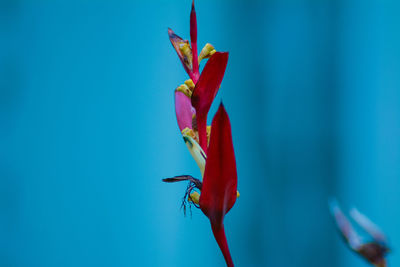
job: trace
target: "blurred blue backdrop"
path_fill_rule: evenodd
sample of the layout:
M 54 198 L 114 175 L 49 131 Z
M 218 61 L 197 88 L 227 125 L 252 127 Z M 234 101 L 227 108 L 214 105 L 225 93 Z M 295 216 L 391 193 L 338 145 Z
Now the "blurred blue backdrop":
M 167 26 L 188 39 L 190 0 L 138 1 L 89 1 L 1 0 L 0 5 L 0 265 L 9 267 L 120 266 L 224 266 L 224 262 L 211 233 L 208 221 L 200 211 L 194 210 L 192 218 L 184 216 L 179 208 L 186 184 L 163 184 L 160 178 L 182 174 L 200 175 L 180 136 L 174 115 L 173 90 L 187 78 L 167 36 Z M 228 67 L 216 104 L 222 98 L 230 116 L 236 153 L 241 196 L 225 221 L 230 248 L 237 266 L 346 266 L 359 267 L 368 265 L 348 250 L 340 239 L 328 212 L 327 200 L 336 195 L 346 211 L 355 205 L 382 227 L 392 241 L 393 253 L 389 258 L 389 266 L 400 266 L 400 66 L 399 1 L 338 0 L 232 1 L 197 0 L 200 45 L 210 42 L 219 50 L 231 52 Z

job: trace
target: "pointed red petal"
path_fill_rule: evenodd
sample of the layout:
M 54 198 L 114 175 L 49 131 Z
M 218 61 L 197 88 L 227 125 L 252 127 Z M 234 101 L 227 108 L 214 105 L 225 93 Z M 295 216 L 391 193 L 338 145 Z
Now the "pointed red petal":
M 193 59 L 193 68 L 194 78 L 193 82 L 195 83 L 198 81 L 199 75 L 198 51 L 197 46 L 197 21 L 195 8 L 194 4 L 194 0 L 193 0 L 192 5 L 192 7 L 190 17 L 190 31 L 191 43 Z
M 235 158 L 232 140 L 229 118 L 222 104 L 221 104 L 213 120 L 212 124 L 209 151 L 207 159 L 200 199 L 200 207 L 203 212 L 210 220 L 214 236 L 223 254 L 228 267 L 234 267 L 233 262 L 229 250 L 225 234 L 223 222 L 224 216 L 233 206 L 236 200 L 237 188 L 237 175 Z
M 221 104 L 213 120 L 212 124 L 210 141 L 203 182 L 200 199 L 200 207 L 206 216 L 211 220 L 212 224 L 218 225 L 222 225 L 224 216 L 233 206 L 237 197 L 237 175 L 235 158 L 232 140 L 229 118 L 222 104 Z
M 189 44 L 188 40 L 184 40 L 179 36 L 174 33 L 172 29 L 168 28 L 168 33 L 170 41 L 177 53 L 179 58 L 180 59 L 185 70 L 188 74 L 190 76 L 191 76 L 193 71 L 192 60 L 191 56 L 189 51 L 189 57 L 181 52 L 180 47 L 181 45 L 186 43 L 188 46 Z
M 175 91 L 175 109 L 178 125 L 181 131 L 187 127 L 191 129 L 192 129 L 192 117 L 194 113 L 194 110 L 191 104 L 191 101 L 189 97 L 184 94 L 184 93 L 179 91 Z
M 222 82 L 227 64 L 228 58 L 228 52 L 216 52 L 208 61 L 203 70 L 198 82 L 196 84 L 192 97 L 192 104 L 196 111 L 196 117 L 199 134 L 200 145 L 207 154 L 207 136 L 206 132 L 207 116 L 208 112 Z

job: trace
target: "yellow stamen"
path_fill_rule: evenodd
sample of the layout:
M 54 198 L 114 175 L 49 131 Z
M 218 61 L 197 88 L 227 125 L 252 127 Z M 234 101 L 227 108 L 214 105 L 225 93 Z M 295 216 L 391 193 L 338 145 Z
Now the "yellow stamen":
M 192 91 L 194 90 L 195 86 L 195 85 L 191 79 L 189 79 L 185 81 L 185 85 L 189 87 L 188 88 Z
M 200 142 L 199 141 L 198 137 L 195 131 L 194 130 L 187 127 L 186 128 L 182 130 L 182 135 L 185 136 L 189 136 L 193 138 L 196 142 Z
M 199 62 L 204 59 L 211 57 L 216 51 L 212 45 L 208 43 L 203 47 L 203 48 L 198 58 Z
M 191 91 L 190 88 L 185 84 L 180 85 L 177 89 L 176 87 L 176 91 L 178 91 L 184 93 L 187 97 L 191 98 L 192 93 L 192 89 Z
M 191 69 L 192 67 L 192 53 L 191 48 L 188 42 L 187 41 L 179 44 L 179 50 L 181 51 L 183 58 L 184 61 L 187 66 Z

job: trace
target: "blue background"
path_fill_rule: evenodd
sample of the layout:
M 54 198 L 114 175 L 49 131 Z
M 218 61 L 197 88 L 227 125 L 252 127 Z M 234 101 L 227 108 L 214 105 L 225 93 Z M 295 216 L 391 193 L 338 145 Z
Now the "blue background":
M 187 78 L 167 36 L 167 27 L 171 27 L 180 35 L 188 39 L 190 0 L 138 1 L 89 1 L 1 0 L 0 5 L 0 266 L 54 267 L 58 266 L 224 266 L 224 261 L 213 238 L 207 218 L 197 209 L 186 219 L 179 208 L 186 184 L 162 184 L 161 178 L 182 174 L 201 175 L 180 137 L 174 114 L 173 90 Z M 393 249 L 389 262 L 390 266 L 400 266 L 400 67 L 399 2 L 375 0 L 229 1 L 198 0 L 199 47 L 209 41 L 219 50 L 231 52 L 228 67 L 216 104 L 222 98 L 231 118 L 239 178 L 240 198 L 225 220 L 231 252 L 237 266 L 346 266 L 359 267 L 368 265 L 347 249 L 336 231 L 327 206 L 328 198 L 336 196 L 345 210 L 355 206 L 375 221 L 389 236 Z

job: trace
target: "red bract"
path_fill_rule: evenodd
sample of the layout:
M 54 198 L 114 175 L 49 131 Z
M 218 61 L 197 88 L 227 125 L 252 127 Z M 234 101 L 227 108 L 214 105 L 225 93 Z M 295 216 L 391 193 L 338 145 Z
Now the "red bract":
M 203 70 L 200 77 L 198 82 L 196 84 L 191 100 L 192 104 L 196 111 L 196 117 L 199 135 L 200 145 L 207 154 L 207 137 L 206 133 L 207 119 L 207 115 L 210 109 L 212 103 L 220 87 L 221 83 L 223 79 L 228 60 L 228 52 L 216 52 L 208 61 Z
M 237 194 L 237 175 L 235 158 L 232 140 L 230 121 L 223 105 L 221 104 L 212 122 L 212 129 L 205 170 L 201 195 L 200 196 L 200 207 L 203 212 L 210 220 L 213 232 L 216 240 L 224 256 L 228 266 L 233 266 L 233 262 L 229 251 L 224 229 L 223 220 L 225 215 L 233 206 L 236 200 Z

